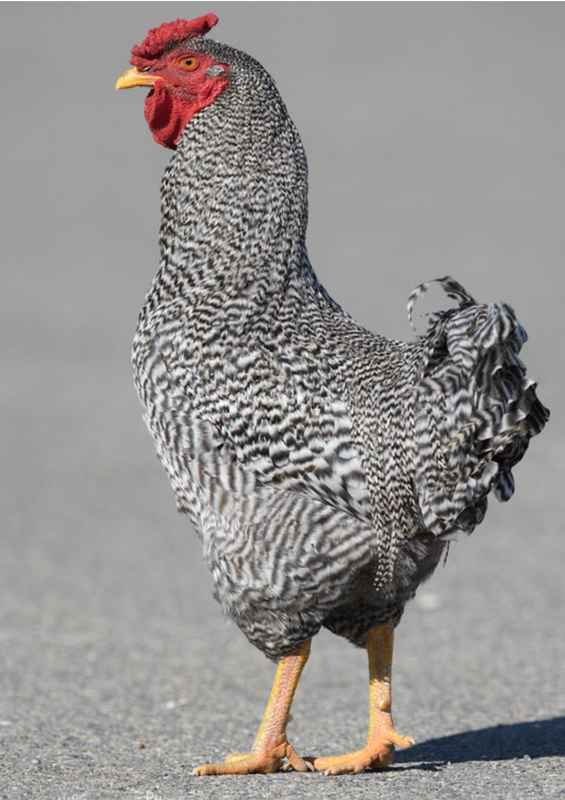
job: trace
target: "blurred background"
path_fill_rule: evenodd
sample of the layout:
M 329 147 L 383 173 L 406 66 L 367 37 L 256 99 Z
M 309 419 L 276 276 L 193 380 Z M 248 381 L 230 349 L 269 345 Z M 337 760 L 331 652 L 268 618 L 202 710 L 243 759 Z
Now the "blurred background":
M 449 559 L 409 608 L 397 637 L 396 700 L 398 727 L 425 744 L 400 757 L 399 764 L 436 759 L 465 769 L 498 747 L 499 760 L 538 756 L 549 776 L 565 712 L 563 622 L 564 312 L 565 9 L 562 3 L 147 3 L 1 3 L 1 228 L 0 359 L 1 477 L 0 640 L 1 648 L 0 739 L 5 741 L 10 798 L 41 787 L 42 797 L 99 789 L 141 792 L 183 783 L 187 766 L 247 746 L 264 707 L 273 667 L 219 616 L 196 535 L 175 509 L 172 493 L 145 429 L 131 379 L 129 356 L 136 318 L 158 263 L 159 181 L 171 153 L 155 144 L 143 117 L 144 91 L 114 92 L 115 79 L 128 67 L 130 47 L 161 21 L 215 11 L 221 19 L 212 36 L 255 56 L 273 75 L 306 146 L 310 169 L 309 253 L 315 269 L 329 292 L 366 327 L 395 338 L 411 338 L 404 305 L 414 284 L 451 273 L 479 300 L 505 300 L 515 307 L 531 338 L 522 354 L 553 419 L 516 470 L 517 495 L 505 508 L 496 505 L 471 539 L 452 546 Z M 297 696 L 293 743 L 304 752 L 339 752 L 359 745 L 365 734 L 365 656 L 345 643 L 322 633 Z M 443 737 L 494 729 L 507 724 L 518 744 L 496 735 L 438 745 Z M 406 788 L 432 779 L 426 770 L 403 773 Z

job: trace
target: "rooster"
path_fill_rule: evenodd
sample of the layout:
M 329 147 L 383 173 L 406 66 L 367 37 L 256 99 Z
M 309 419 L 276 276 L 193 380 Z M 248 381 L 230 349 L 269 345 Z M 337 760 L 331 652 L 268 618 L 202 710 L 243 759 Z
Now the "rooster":
M 309 262 L 305 242 L 307 222 L 307 165 L 300 138 L 271 77 L 252 56 L 204 37 L 218 21 L 213 13 L 190 21 L 178 20 L 150 30 L 142 45 L 132 48 L 131 69 L 119 78 L 116 88 L 149 87 L 144 114 L 155 141 L 175 151 L 163 178 L 159 268 L 140 315 L 132 353 L 135 383 L 157 452 L 170 478 L 179 510 L 186 513 L 201 538 L 204 556 L 213 574 L 215 597 L 251 642 L 278 665 L 265 715 L 250 753 L 229 755 L 224 763 L 198 765 L 196 775 L 273 772 L 286 763 L 299 772 L 313 769 L 335 774 L 387 767 L 394 759 L 394 747 L 410 747 L 414 740 L 395 731 L 391 714 L 392 635 L 407 603 L 436 567 L 449 540 L 459 531 L 471 532 L 485 515 L 489 492 L 504 502 L 513 494 L 512 469 L 549 417 L 518 355 L 527 334 L 505 303 L 479 304 L 451 277 L 438 281 L 458 307 L 432 316 L 426 333 L 410 343 L 392 341 L 362 328 L 324 291 Z M 314 636 L 322 626 L 367 650 L 370 676 L 369 732 L 364 748 L 339 757 L 300 758 L 286 737 L 291 703 Z M 418 286 L 409 299 L 410 316 L 415 302 L 432 282 Z

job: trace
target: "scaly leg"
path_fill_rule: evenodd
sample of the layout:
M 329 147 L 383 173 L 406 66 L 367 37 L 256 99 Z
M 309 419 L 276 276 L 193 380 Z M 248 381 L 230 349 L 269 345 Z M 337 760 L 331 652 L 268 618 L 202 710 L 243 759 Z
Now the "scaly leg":
M 414 739 L 399 735 L 394 728 L 391 715 L 391 679 L 394 624 L 390 621 L 368 631 L 366 645 L 368 653 L 370 680 L 370 720 L 366 746 L 361 750 L 337 757 L 317 758 L 313 761 L 314 769 L 323 771 L 330 776 L 348 772 L 361 772 L 367 768 L 380 769 L 390 765 L 394 758 L 394 745 L 409 749 L 414 743 Z
M 242 754 L 231 754 L 224 763 L 200 765 L 193 770 L 193 774 L 202 775 L 265 773 L 275 772 L 282 764 L 285 758 L 296 771 L 306 771 L 311 768 L 303 759 L 298 756 L 286 739 L 286 728 L 290 718 L 290 708 L 300 676 L 308 658 L 310 649 L 310 640 L 295 653 L 284 658 L 279 662 L 269 701 L 260 727 L 250 753 Z

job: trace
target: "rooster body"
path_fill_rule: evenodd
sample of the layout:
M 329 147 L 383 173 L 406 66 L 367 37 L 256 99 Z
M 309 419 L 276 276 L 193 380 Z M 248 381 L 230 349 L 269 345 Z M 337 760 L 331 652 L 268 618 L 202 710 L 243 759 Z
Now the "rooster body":
M 452 278 L 440 282 L 460 307 L 433 316 L 426 334 L 410 343 L 392 341 L 361 328 L 323 289 L 309 263 L 305 243 L 307 220 L 307 165 L 300 138 L 268 73 L 253 58 L 219 43 L 191 35 L 179 43 L 193 59 L 210 58 L 207 75 L 227 81 L 214 100 L 197 111 L 173 143 L 160 131 L 158 140 L 176 148 L 162 184 L 161 264 L 141 313 L 133 350 L 134 378 L 147 423 L 174 490 L 179 510 L 187 513 L 202 540 L 204 556 L 213 574 L 215 596 L 252 643 L 280 664 L 294 657 L 323 625 L 358 646 L 368 646 L 370 630 L 398 624 L 406 602 L 437 565 L 448 540 L 459 530 L 470 532 L 483 518 L 491 490 L 503 501 L 513 493 L 511 469 L 548 418 L 517 355 L 526 335 L 507 304 L 478 305 Z M 414 292 L 410 305 L 427 286 Z

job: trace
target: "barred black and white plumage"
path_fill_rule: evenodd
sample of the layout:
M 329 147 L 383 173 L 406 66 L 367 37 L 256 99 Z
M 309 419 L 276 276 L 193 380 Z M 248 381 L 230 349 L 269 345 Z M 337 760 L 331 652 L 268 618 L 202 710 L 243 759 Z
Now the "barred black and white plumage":
M 391 341 L 360 327 L 323 289 L 309 263 L 305 242 L 307 219 L 307 166 L 300 139 L 270 76 L 253 58 L 211 40 L 193 39 L 189 49 L 230 67 L 226 89 L 191 119 L 180 138 L 162 184 L 161 264 L 140 316 L 133 352 L 135 380 L 148 426 L 173 487 L 179 509 L 188 515 L 202 540 L 204 556 L 213 573 L 216 597 L 252 643 L 274 660 L 293 652 L 323 626 L 361 646 L 369 629 L 392 617 L 398 623 L 406 603 L 438 564 L 447 541 L 460 530 L 469 532 L 484 518 L 489 492 L 506 501 L 513 492 L 512 468 L 523 456 L 531 437 L 541 431 L 548 417 L 518 355 L 527 335 L 506 303 L 479 304 L 452 278 L 441 279 L 441 286 L 458 301 L 458 308 L 435 314 L 426 333 L 410 343 Z M 428 285 L 423 283 L 410 297 L 409 311 Z

